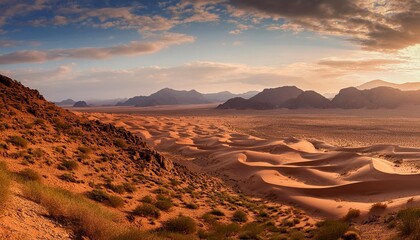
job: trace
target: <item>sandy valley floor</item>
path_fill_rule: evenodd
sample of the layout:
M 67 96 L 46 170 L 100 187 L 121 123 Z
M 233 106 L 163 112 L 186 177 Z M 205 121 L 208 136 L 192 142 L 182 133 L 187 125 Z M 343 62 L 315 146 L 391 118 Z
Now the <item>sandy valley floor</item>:
M 367 212 L 372 204 L 378 202 L 387 203 L 389 209 L 420 201 L 420 188 L 418 187 L 420 159 L 420 112 L 412 109 L 394 110 L 323 110 L 292 111 L 288 110 L 264 111 L 220 111 L 198 107 L 189 109 L 182 108 L 176 109 L 105 108 L 89 109 L 87 117 L 115 124 L 126 128 L 142 137 L 152 146 L 161 151 L 183 156 L 189 164 L 220 177 L 246 191 L 304 208 L 310 213 L 328 216 L 340 216 L 346 213 L 350 207 Z

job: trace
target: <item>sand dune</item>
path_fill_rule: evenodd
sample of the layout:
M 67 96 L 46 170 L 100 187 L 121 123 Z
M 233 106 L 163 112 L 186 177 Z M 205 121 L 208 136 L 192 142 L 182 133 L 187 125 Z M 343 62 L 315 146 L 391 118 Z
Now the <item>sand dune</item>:
M 320 215 L 337 216 L 345 214 L 349 208 L 357 208 L 366 213 L 373 203 L 380 202 L 387 202 L 391 209 L 406 204 L 408 198 L 420 196 L 420 189 L 418 185 L 420 174 L 416 167 L 399 167 L 400 162 L 409 162 L 418 163 L 420 159 L 420 149 L 414 148 L 406 148 L 390 145 L 380 145 L 352 148 L 337 147 L 320 141 L 291 138 L 270 140 L 235 132 L 214 119 L 178 117 L 141 116 L 98 113 L 93 113 L 88 117 L 106 122 L 111 122 L 124 127 L 142 137 L 157 150 L 180 154 L 184 156 L 205 171 L 221 177 L 247 191 L 297 205 Z

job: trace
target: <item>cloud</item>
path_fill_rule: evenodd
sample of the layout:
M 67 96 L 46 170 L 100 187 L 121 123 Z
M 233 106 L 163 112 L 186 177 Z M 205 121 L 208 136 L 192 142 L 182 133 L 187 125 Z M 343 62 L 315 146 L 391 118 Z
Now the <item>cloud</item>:
M 114 56 L 132 56 L 156 53 L 157 52 L 172 45 L 178 45 L 186 43 L 190 43 L 195 41 L 194 37 L 188 35 L 176 33 L 167 33 L 162 35 L 154 41 L 144 42 L 136 41 L 126 44 L 108 47 L 65 49 L 57 49 L 38 51 L 40 50 L 26 50 L 0 55 L 0 65 L 26 63 L 37 63 L 61 59 L 103 59 L 110 58 Z
M 418 44 L 420 43 L 420 28 L 417 26 L 420 21 L 420 2 L 416 0 L 329 0 L 284 0 L 280 1 L 266 0 L 230 0 L 234 8 L 229 8 L 232 15 L 241 16 L 252 14 L 261 18 L 282 19 L 287 20 L 284 27 L 272 26 L 268 28 L 272 30 L 276 28 L 281 30 L 290 29 L 293 31 L 304 29 L 321 33 L 345 37 L 359 44 L 365 49 L 379 51 L 394 51 Z
M 328 59 L 324 59 L 319 61 L 318 62 L 319 65 L 325 66 L 333 68 L 340 70 L 353 71 L 378 71 L 382 69 L 386 66 L 391 65 L 406 63 L 406 61 L 394 59 L 370 59 L 350 60 Z

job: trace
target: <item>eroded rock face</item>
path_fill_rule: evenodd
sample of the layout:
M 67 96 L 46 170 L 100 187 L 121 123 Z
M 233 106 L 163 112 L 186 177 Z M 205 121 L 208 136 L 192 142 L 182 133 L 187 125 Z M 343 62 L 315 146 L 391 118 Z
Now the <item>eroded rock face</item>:
M 157 152 L 149 148 L 145 142 L 139 137 L 124 129 L 116 127 L 110 124 L 105 124 L 98 121 L 91 121 L 76 115 L 67 110 L 61 108 L 50 102 L 46 101 L 42 95 L 37 91 L 26 87 L 20 83 L 5 76 L 0 75 L 0 119 L 4 122 L 10 122 L 13 127 L 19 129 L 28 119 L 42 121 L 45 126 L 43 129 L 38 130 L 37 135 L 47 134 L 51 136 L 51 129 L 64 136 L 73 143 L 85 144 L 104 147 L 117 148 L 122 153 L 119 159 L 123 161 L 132 161 L 141 169 L 145 169 L 149 168 L 153 171 L 172 171 L 174 166 L 170 160 L 166 159 Z M 115 142 L 117 139 L 123 142 L 125 146 L 116 146 Z

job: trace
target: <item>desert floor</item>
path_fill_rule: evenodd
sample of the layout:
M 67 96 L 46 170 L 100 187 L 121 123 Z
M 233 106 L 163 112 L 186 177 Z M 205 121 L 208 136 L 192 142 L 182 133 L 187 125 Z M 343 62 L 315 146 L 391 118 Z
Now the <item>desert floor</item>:
M 183 164 L 219 177 L 246 192 L 287 203 L 304 209 L 310 214 L 325 216 L 342 216 L 351 208 L 359 209 L 364 213 L 368 212 L 372 204 L 380 202 L 388 205 L 387 211 L 420 201 L 420 188 L 418 187 L 420 159 L 420 108 L 406 108 L 395 110 L 285 110 L 260 111 L 215 110 L 212 105 L 201 106 L 140 108 L 124 107 L 104 107 L 80 109 L 71 109 L 90 118 L 115 124 L 131 131 L 142 137 L 153 147 L 160 151 L 179 156 Z

